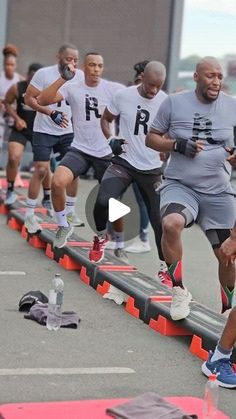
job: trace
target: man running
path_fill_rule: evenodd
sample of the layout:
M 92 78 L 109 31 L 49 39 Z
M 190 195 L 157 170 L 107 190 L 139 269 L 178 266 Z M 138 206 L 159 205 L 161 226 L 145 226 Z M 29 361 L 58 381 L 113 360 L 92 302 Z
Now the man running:
M 80 175 L 86 173 L 89 167 L 93 166 L 98 181 L 100 182 L 105 171 L 109 165 L 111 160 L 111 150 L 102 132 L 100 125 L 101 115 L 115 93 L 119 90 L 125 87 L 118 83 L 109 81 L 101 78 L 104 67 L 103 57 L 99 53 L 91 52 L 85 55 L 83 68 L 84 72 L 84 81 L 77 82 L 72 84 L 68 83 L 61 77 L 38 96 L 38 103 L 45 105 L 63 100 L 67 100 L 71 107 L 75 134 L 71 149 L 65 156 L 56 170 L 52 182 L 52 200 L 59 227 L 53 245 L 59 248 L 63 247 L 73 231 L 72 227 L 68 222 L 65 215 L 65 188 L 75 179 Z M 74 72 L 73 65 L 69 65 L 70 71 Z
M 125 191 L 132 182 L 136 182 L 139 187 L 141 193 L 148 210 L 149 216 L 154 232 L 160 260 L 163 260 L 160 243 L 161 237 L 161 226 L 159 212 L 159 195 L 156 191 L 161 181 L 161 164 L 159 154 L 148 149 L 145 145 L 145 137 L 157 110 L 167 95 L 161 89 L 164 83 L 166 75 L 166 71 L 164 66 L 161 62 L 151 61 L 145 68 L 141 84 L 137 86 L 131 86 L 124 90 L 117 93 L 105 110 L 101 120 L 101 124 L 104 135 L 108 139 L 114 155 L 113 162 L 106 171 L 102 180 L 97 199 L 95 204 L 94 213 L 95 222 L 98 234 L 95 236 L 93 248 L 90 252 L 89 256 L 91 261 L 98 262 L 102 260 L 108 239 L 106 228 L 108 216 L 108 206 L 109 198 L 119 198 Z M 119 115 L 119 138 L 114 137 L 111 132 L 110 125 Z M 120 241 L 124 241 L 123 232 L 120 232 Z
M 197 64 L 194 79 L 196 83 L 196 90 L 182 92 L 171 95 L 165 100 L 157 113 L 146 139 L 146 145 L 157 151 L 170 152 L 171 158 L 164 172 L 165 179 L 161 187 L 161 208 L 163 235 L 162 240 L 162 248 L 173 285 L 173 295 L 170 312 L 172 320 L 179 320 L 189 316 L 191 295 L 183 284 L 182 277 L 182 260 L 183 254 L 181 236 L 183 229 L 190 226 L 196 221 L 203 230 L 211 244 L 219 265 L 219 278 L 221 286 L 222 313 L 231 308 L 235 282 L 235 263 L 230 263 L 226 266 L 222 258 L 220 247 L 222 243 L 230 234 L 230 230 L 235 224 L 236 213 L 234 191 L 230 182 L 231 170 L 230 164 L 227 160 L 229 153 L 227 147 L 233 147 L 233 128 L 236 124 L 236 100 L 220 91 L 223 78 L 222 68 L 214 57 L 205 57 Z M 164 133 L 168 133 L 168 139 L 163 137 Z
M 73 139 L 73 131 L 70 106 L 63 100 L 59 100 L 56 104 L 43 108 L 39 106 L 36 99 L 39 95 L 41 91 L 58 78 L 66 65 L 72 62 L 75 67 L 77 67 L 79 54 L 77 47 L 71 44 L 65 44 L 60 47 L 57 56 L 58 64 L 48 67 L 39 70 L 32 79 L 27 89 L 25 97 L 25 103 L 38 112 L 37 113 L 34 121 L 33 148 L 33 152 L 35 165 L 35 169 L 29 185 L 25 226 L 29 233 L 35 233 L 41 230 L 41 227 L 34 215 L 34 210 L 36 206 L 41 183 L 49 171 L 50 160 L 50 156 L 53 149 L 60 153 L 62 158 L 68 150 Z M 74 210 L 76 200 L 77 186 L 76 181 L 68 185 L 67 192 L 67 216 L 71 223 L 77 226 L 81 225 L 81 221 L 75 217 Z M 77 70 L 73 80 L 82 80 L 84 76 L 82 70 Z M 68 119 L 68 124 L 63 115 L 66 114 Z M 50 195 L 50 189 L 47 194 Z

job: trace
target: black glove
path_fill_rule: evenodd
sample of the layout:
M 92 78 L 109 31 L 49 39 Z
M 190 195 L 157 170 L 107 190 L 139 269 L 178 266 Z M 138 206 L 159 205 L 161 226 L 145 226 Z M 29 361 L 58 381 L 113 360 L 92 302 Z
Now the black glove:
M 178 152 L 190 158 L 194 158 L 197 153 L 197 143 L 190 139 L 183 139 L 179 138 L 175 140 L 173 151 Z
M 63 112 L 55 110 L 51 112 L 50 116 L 54 123 L 57 123 L 55 124 L 60 125 L 62 122 L 64 118 L 63 113 Z
M 122 145 L 126 142 L 124 141 L 126 140 L 114 137 L 109 140 L 109 145 L 111 148 L 114 155 L 117 156 L 118 156 L 125 152 L 124 151 L 122 148 Z
M 75 72 L 71 71 L 69 67 L 67 66 L 69 65 L 64 65 L 66 66 L 61 66 L 60 69 L 60 73 L 62 78 L 67 81 L 71 80 L 75 76 Z

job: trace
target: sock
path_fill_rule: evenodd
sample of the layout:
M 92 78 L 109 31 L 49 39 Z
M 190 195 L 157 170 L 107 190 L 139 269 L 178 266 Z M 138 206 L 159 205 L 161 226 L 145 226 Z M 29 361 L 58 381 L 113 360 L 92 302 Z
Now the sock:
M 57 212 L 55 212 L 55 217 L 56 215 L 57 222 L 60 227 L 69 227 L 69 225 L 67 221 L 66 212 L 65 208 L 64 210 Z
M 43 189 L 43 191 L 44 195 L 43 200 L 50 200 L 51 198 L 51 189 L 48 189 L 47 188 Z
M 8 181 L 7 186 L 7 191 L 12 192 L 14 191 L 14 181 Z
M 231 308 L 232 308 L 233 299 L 234 293 L 234 287 L 230 287 L 221 285 L 221 293 L 222 309 L 221 313 L 223 313 L 227 310 Z
M 184 286 L 182 282 L 182 260 L 178 260 L 180 261 L 177 261 L 168 266 L 168 271 L 170 275 L 172 281 L 173 287 L 177 286 L 183 288 L 184 290 Z
M 75 205 L 77 198 L 78 197 L 73 197 L 67 196 L 66 201 L 66 214 L 74 213 L 75 209 Z
M 34 215 L 34 211 L 36 207 L 37 203 L 37 199 L 32 199 L 27 197 L 26 204 L 27 208 L 26 211 L 26 217 L 29 216 L 30 216 Z
M 141 241 L 146 242 L 148 241 L 148 229 L 142 229 L 139 236 Z
M 115 247 L 116 249 L 120 248 L 118 249 L 123 249 L 124 247 L 124 232 L 118 232 L 114 231 L 114 239 L 116 243 L 115 242 Z
M 227 358 L 230 359 L 232 353 L 232 349 L 229 350 L 222 347 L 218 344 L 215 349 L 211 359 L 211 362 L 214 362 L 218 360 L 223 358 Z

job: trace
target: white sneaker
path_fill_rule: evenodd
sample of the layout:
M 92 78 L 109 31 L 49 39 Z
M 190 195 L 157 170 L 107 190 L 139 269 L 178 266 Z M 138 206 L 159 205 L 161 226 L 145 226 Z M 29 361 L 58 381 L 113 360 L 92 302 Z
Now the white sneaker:
M 11 205 L 15 203 L 17 199 L 17 194 L 13 191 L 7 191 L 6 196 L 5 203 L 4 201 L 5 205 Z
M 185 318 L 189 315 L 190 311 L 190 309 L 189 305 L 192 298 L 192 296 L 185 287 L 184 289 L 180 287 L 176 286 L 172 288 L 172 300 L 170 310 L 170 314 L 172 319 L 175 320 L 180 320 Z
M 151 247 L 149 241 L 143 241 L 139 239 L 138 238 L 137 241 L 126 247 L 125 250 L 130 253 L 143 253 L 151 251 Z
M 53 242 L 53 248 L 61 248 L 65 246 L 67 242 L 69 237 L 73 234 L 74 227 L 69 225 L 68 227 L 60 226 L 58 226 L 58 227 L 55 238 Z
M 109 240 L 109 242 L 107 244 L 106 249 L 111 250 L 115 250 L 116 248 L 116 242 L 113 240 Z
M 41 225 L 38 222 L 35 216 L 36 215 L 29 215 L 31 216 L 26 216 L 25 220 L 24 225 L 28 232 L 28 233 L 33 234 L 35 234 L 41 231 L 42 229 Z
M 107 299 L 112 300 L 117 304 L 120 305 L 127 301 L 128 297 L 129 296 L 112 285 L 110 285 L 110 287 L 109 291 L 105 294 L 104 293 L 103 298 Z

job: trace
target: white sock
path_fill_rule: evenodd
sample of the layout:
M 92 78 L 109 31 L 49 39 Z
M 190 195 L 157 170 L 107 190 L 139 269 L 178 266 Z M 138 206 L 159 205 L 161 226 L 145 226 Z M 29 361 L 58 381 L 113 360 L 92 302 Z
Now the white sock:
M 26 212 L 26 217 L 28 217 L 34 215 L 34 213 L 37 203 L 37 199 L 32 199 L 27 197 L 26 203 L 27 207 Z
M 74 213 L 75 209 L 75 205 L 77 198 L 78 197 L 73 197 L 67 196 L 66 199 L 66 214 Z
M 68 227 L 69 225 L 67 221 L 66 212 L 65 208 L 64 210 L 57 212 L 55 212 L 55 215 L 59 226 Z
M 213 354 L 211 358 L 210 362 L 214 362 L 218 360 L 224 358 L 228 358 L 229 360 L 232 354 L 232 350 L 226 350 L 220 347 L 219 349 L 219 345 L 217 345 Z
M 118 249 L 123 249 L 124 247 L 124 232 L 118 232 L 114 231 L 113 234 L 114 234 L 113 239 L 116 242 L 115 247 L 116 249 L 120 248 Z

